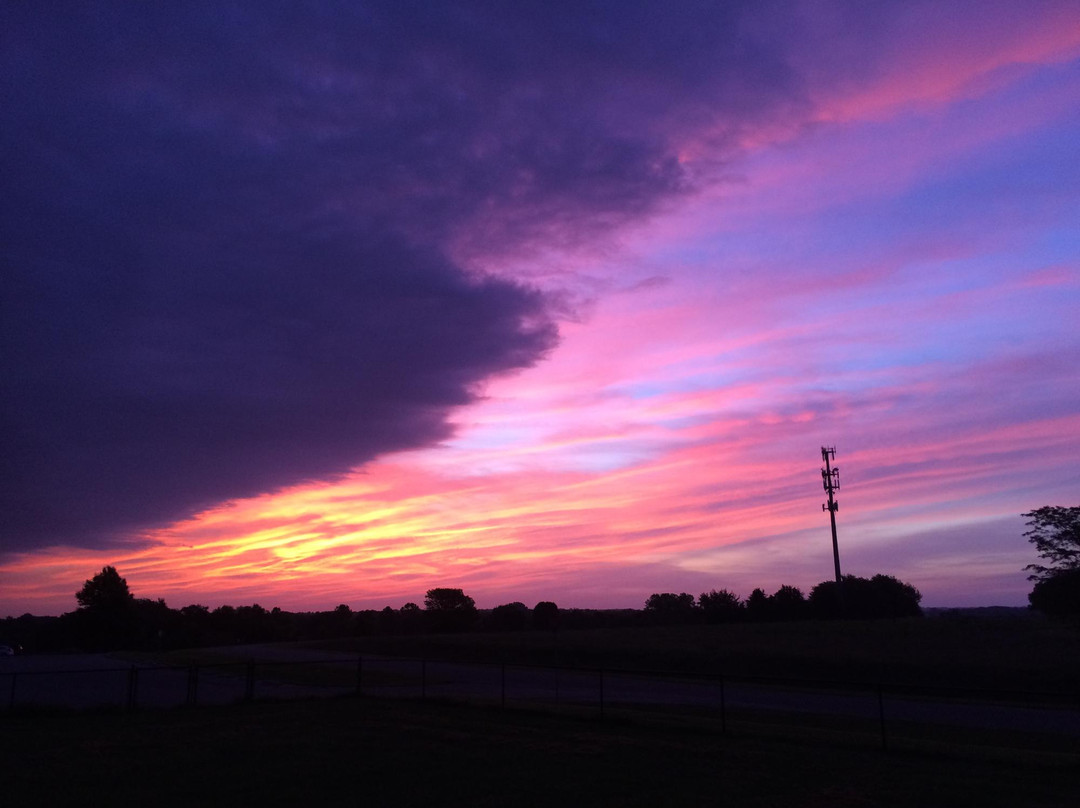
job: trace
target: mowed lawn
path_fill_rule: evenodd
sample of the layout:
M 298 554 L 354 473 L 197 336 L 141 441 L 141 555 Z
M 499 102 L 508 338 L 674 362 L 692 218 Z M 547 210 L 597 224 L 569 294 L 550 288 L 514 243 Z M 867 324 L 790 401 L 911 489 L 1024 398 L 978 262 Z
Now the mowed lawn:
M 312 644 L 363 653 L 375 652 L 441 659 L 670 671 L 738 676 L 788 677 L 793 679 L 899 684 L 981 690 L 992 689 L 1080 696 L 1076 672 L 1080 667 L 1080 625 L 1050 620 L 1019 610 L 1005 617 L 954 616 L 865 621 L 817 621 L 696 626 L 645 627 L 544 632 L 473 633 L 342 640 Z
M 963 756 L 893 753 L 842 744 L 824 745 L 606 720 L 439 703 L 347 698 L 330 700 L 242 704 L 231 707 L 134 713 L 17 713 L 0 716 L 0 801 L 4 805 L 196 805 L 539 806 L 557 805 L 678 806 L 1072 806 L 1080 794 L 1080 773 L 1076 766 L 1032 756 L 990 760 Z

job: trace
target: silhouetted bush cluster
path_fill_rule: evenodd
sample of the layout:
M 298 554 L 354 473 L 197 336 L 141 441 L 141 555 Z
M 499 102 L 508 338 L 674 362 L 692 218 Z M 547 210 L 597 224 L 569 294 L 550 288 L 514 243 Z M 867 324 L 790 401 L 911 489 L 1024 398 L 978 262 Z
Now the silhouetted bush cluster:
M 645 611 L 651 623 L 676 624 L 702 621 L 707 623 L 785 621 L 808 619 L 871 619 L 921 616 L 921 595 L 915 587 L 890 576 L 880 574 L 868 579 L 850 575 L 844 576 L 840 585 L 835 581 L 827 581 L 814 586 L 807 598 L 798 587 L 784 585 L 769 596 L 761 588 L 754 589 L 744 602 L 730 590 L 722 589 L 702 593 L 697 600 L 687 593 L 659 593 L 651 595 L 645 602 Z
M 921 615 L 920 601 L 921 595 L 916 588 L 891 576 L 879 574 L 867 579 L 851 576 L 843 576 L 841 587 L 834 581 L 822 582 L 812 589 L 808 601 L 812 615 L 823 618 L 859 617 L 872 619 L 908 617 Z

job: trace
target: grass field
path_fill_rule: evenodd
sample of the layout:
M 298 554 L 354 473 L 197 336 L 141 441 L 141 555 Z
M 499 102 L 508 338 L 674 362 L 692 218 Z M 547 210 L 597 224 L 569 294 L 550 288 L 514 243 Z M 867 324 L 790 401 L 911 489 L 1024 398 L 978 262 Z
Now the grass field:
M 340 640 L 320 644 L 327 648 L 443 659 L 671 671 L 739 676 L 772 676 L 805 679 L 1056 693 L 1080 698 L 1080 630 L 1075 626 L 1021 614 L 1017 616 L 981 617 L 964 615 L 898 620 L 746 624 L 483 634 L 434 635 Z
M 65 713 L 9 714 L 0 721 L 0 759 L 4 805 L 217 805 L 526 806 L 566 805 L 673 806 L 1071 806 L 1080 791 L 1080 774 L 1074 766 L 1027 758 L 991 760 L 936 754 L 888 753 L 841 744 L 814 744 L 739 734 L 724 736 L 680 726 L 671 727 L 424 702 L 336 699 L 136 713 Z
M 0 805 L 253 805 L 497 806 L 533 805 L 944 806 L 1073 806 L 1080 797 L 1080 774 L 1075 749 L 1057 748 L 1052 737 L 1021 743 L 1008 734 L 907 727 L 887 753 L 881 751 L 873 727 L 859 728 L 830 719 L 789 721 L 782 715 L 730 714 L 727 734 L 720 734 L 714 717 L 613 709 L 602 722 L 593 711 L 552 713 L 445 703 L 348 698 L 140 712 L 10 712 L 0 717 Z M 677 627 L 350 639 L 319 645 L 337 650 L 501 662 L 871 681 L 1076 694 L 1080 639 L 1075 627 L 1037 619 L 956 617 L 898 621 Z M 244 659 L 250 648 L 177 651 L 156 659 L 174 664 L 219 664 Z

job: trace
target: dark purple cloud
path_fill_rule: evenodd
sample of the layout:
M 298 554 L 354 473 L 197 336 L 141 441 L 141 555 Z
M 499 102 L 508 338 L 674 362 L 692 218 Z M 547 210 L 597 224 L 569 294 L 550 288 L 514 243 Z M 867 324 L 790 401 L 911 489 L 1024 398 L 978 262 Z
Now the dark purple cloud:
M 579 4 L 349 2 L 338 4 L 189 4 L 167 11 L 155 4 L 7 5 L 0 13 L 0 160 L 2 164 L 2 549 L 9 551 L 59 543 L 101 546 L 224 500 L 341 473 L 380 454 L 436 442 L 448 435 L 447 412 L 471 400 L 485 378 L 538 362 L 557 341 L 548 299 L 506 279 L 472 277 L 450 257 L 450 245 L 504 255 L 542 238 L 587 239 L 650 211 L 693 186 L 676 159 L 673 133 L 728 119 L 730 131 L 791 97 L 783 64 L 742 35 L 736 5 Z

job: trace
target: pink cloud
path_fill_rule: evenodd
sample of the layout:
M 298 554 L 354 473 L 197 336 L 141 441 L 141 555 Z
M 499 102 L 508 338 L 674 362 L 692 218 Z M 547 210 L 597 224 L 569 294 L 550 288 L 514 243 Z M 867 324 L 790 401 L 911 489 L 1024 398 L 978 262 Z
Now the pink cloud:
M 848 37 L 845 19 L 809 9 L 802 21 L 811 33 L 804 40 L 808 48 L 796 60 L 807 74 L 820 77 L 811 86 L 822 120 L 846 120 L 888 117 L 901 108 L 938 107 L 982 94 L 1011 79 L 1016 70 L 1068 61 L 1080 54 L 1080 15 L 1072 2 L 1039 4 L 1038 13 L 1014 3 L 909 3 L 897 8 L 897 14 L 876 21 L 884 28 L 863 39 Z M 823 44 L 835 52 L 832 63 L 843 67 L 844 80 L 828 72 L 831 63 L 816 52 Z

